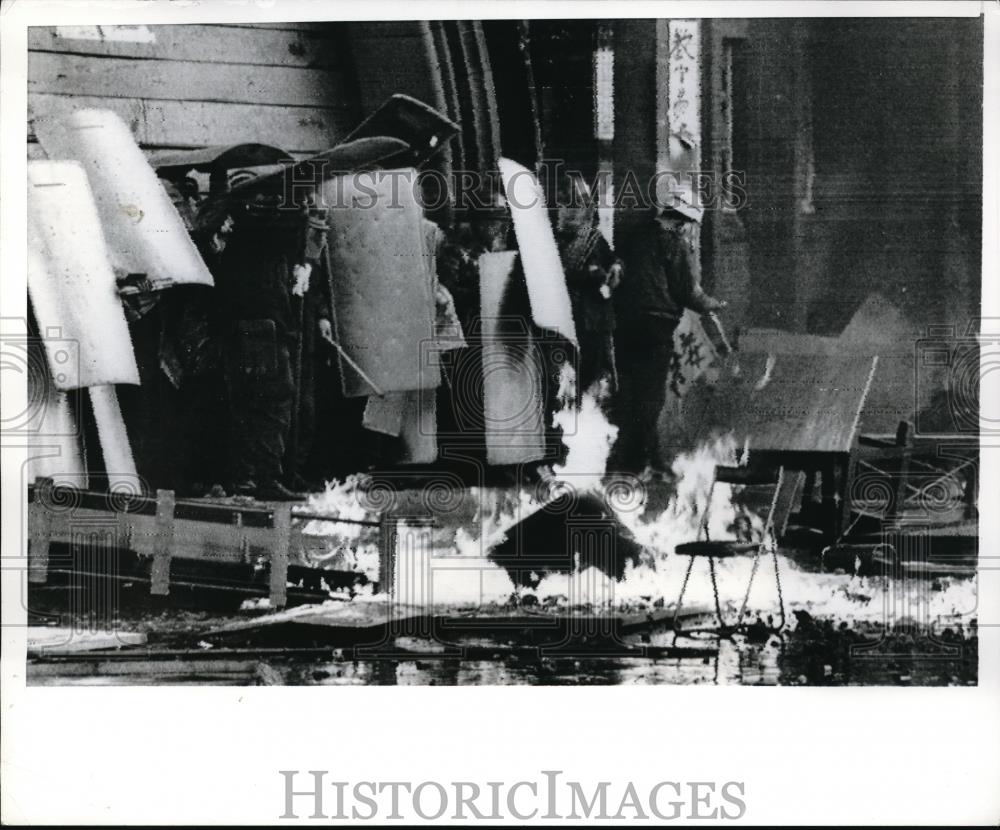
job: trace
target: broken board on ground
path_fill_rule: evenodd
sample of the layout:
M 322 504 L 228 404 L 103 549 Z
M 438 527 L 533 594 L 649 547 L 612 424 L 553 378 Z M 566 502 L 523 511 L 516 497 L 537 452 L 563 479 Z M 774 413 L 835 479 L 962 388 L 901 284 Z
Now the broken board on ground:
M 334 643 L 377 643 L 396 625 L 405 625 L 407 621 L 427 616 L 425 610 L 383 601 L 331 601 L 319 606 L 304 606 L 244 621 L 235 622 L 212 630 L 203 635 L 208 641 L 242 642 L 246 641 L 258 644 L 290 645 L 292 640 L 298 645 Z
M 105 649 L 133 647 L 146 644 L 147 635 L 141 632 L 116 630 L 102 631 L 80 630 L 76 628 L 44 626 L 29 626 L 26 631 L 26 639 L 27 655 L 32 656 L 72 653 Z
M 235 652 L 242 648 L 288 648 L 290 657 L 296 649 L 355 646 L 372 652 L 372 656 L 410 655 L 431 658 L 493 660 L 529 650 L 537 656 L 581 653 L 680 658 L 700 658 L 717 653 L 716 644 L 697 647 L 652 646 L 622 640 L 669 627 L 673 620 L 672 612 L 661 610 L 642 612 L 616 612 L 596 615 L 591 612 L 567 613 L 566 609 L 532 611 L 519 608 L 498 608 L 470 611 L 433 610 L 379 601 L 362 603 L 356 600 L 295 609 L 227 625 L 201 634 L 203 640 Z M 579 631 L 603 631 L 603 636 L 581 638 Z M 706 613 L 706 609 L 691 609 L 686 618 Z M 363 658 L 364 652 L 353 654 L 354 659 Z

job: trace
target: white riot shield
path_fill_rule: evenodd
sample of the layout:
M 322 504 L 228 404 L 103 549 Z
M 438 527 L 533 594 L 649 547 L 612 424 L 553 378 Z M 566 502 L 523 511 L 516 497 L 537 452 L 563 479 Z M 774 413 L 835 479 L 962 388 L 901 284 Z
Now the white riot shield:
M 573 344 L 578 345 L 571 305 L 561 261 L 541 189 L 534 175 L 524 166 L 502 157 L 498 163 L 508 204 L 511 212 L 526 281 L 533 320 L 539 326 L 556 332 Z
M 177 210 L 129 129 L 117 114 L 108 110 L 82 109 L 73 113 L 36 118 L 36 135 L 50 159 L 75 159 L 84 166 L 96 199 L 113 264 L 124 273 L 144 273 L 157 289 L 177 284 L 213 285 L 212 277 L 191 239 Z
M 61 390 L 120 383 L 139 384 L 139 377 L 129 331 L 117 290 L 96 207 L 84 169 L 76 162 L 33 161 L 28 164 L 28 289 L 56 389 Z

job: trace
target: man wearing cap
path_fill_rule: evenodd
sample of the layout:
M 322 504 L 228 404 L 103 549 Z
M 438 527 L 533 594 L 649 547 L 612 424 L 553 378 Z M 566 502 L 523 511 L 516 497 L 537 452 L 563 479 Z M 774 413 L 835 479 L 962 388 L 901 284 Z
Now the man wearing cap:
M 703 211 L 683 194 L 674 193 L 627 238 L 621 248 L 628 276 L 617 293 L 619 372 L 619 394 L 615 407 L 615 418 L 621 430 L 617 452 L 619 467 L 640 472 L 647 466 L 664 471 L 670 462 L 663 457 L 658 427 L 658 420 L 666 399 L 667 380 L 673 352 L 674 333 L 686 307 L 702 315 L 724 308 L 724 303 L 706 294 L 702 288 L 697 248 L 697 231 Z
M 299 322 L 294 312 L 293 293 L 300 292 L 305 218 L 301 212 L 284 210 L 276 200 L 260 195 L 234 206 L 233 229 L 215 272 L 220 312 L 225 329 L 224 342 L 225 372 L 230 410 L 231 468 L 232 490 L 236 494 L 271 500 L 288 500 L 297 497 L 281 484 L 286 443 L 292 423 L 295 394 L 292 357 L 297 343 Z

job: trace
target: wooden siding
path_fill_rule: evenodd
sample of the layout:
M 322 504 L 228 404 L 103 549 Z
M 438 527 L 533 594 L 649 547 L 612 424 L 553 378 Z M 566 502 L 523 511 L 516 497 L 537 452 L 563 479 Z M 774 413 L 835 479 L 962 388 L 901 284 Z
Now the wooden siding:
M 328 148 L 351 129 L 359 118 L 358 101 L 346 50 L 343 24 L 168 25 L 150 26 L 154 42 L 101 38 L 96 26 L 94 37 L 66 37 L 55 27 L 32 27 L 29 31 L 28 82 L 29 140 L 33 139 L 30 123 L 35 116 L 86 107 L 109 108 L 122 116 L 144 149 L 181 148 L 241 142 L 259 142 L 275 145 L 299 155 Z M 38 155 L 38 147 L 29 147 L 29 155 Z

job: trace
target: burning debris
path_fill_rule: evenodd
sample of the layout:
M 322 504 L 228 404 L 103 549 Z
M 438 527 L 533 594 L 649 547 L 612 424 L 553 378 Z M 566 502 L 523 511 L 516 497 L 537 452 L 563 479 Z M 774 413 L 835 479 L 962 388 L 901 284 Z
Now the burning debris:
M 545 575 L 556 572 L 571 572 L 594 568 L 618 581 L 623 578 L 627 564 L 638 565 L 643 555 L 643 548 L 617 515 L 606 496 L 599 492 L 586 491 L 560 494 L 509 530 L 503 542 L 491 550 L 490 559 L 507 570 L 516 585 L 536 587 Z
M 577 405 L 574 394 L 563 395 L 563 407 L 556 415 L 567 451 L 565 459 L 531 487 L 472 487 L 454 496 L 434 527 L 401 525 L 394 601 L 417 607 L 498 609 L 514 603 L 552 609 L 627 610 L 669 608 L 683 579 L 686 560 L 673 554 L 676 546 L 694 539 L 707 512 L 710 538 L 759 541 L 765 526 L 743 486 L 713 481 L 716 465 L 737 466 L 746 452 L 731 435 L 719 436 L 675 458 L 667 475 L 647 470 L 637 477 L 607 472 L 606 464 L 618 432 L 604 416 L 599 388 L 584 394 Z M 908 581 L 903 584 L 884 577 L 810 572 L 780 551 L 778 555 L 784 598 L 794 612 L 864 626 L 880 623 L 892 603 L 909 602 L 925 611 L 923 622 L 930 626 L 972 621 L 976 613 L 975 580 Z M 303 527 L 302 535 L 312 541 L 316 566 L 353 569 L 376 580 L 379 558 L 378 539 L 371 527 L 312 520 Z M 352 476 L 311 497 L 305 510 L 354 521 L 376 520 L 389 495 L 372 489 L 366 477 Z M 731 617 L 738 611 L 753 565 L 751 558 L 733 557 L 718 561 L 716 580 L 721 605 Z M 774 613 L 778 598 L 775 583 L 759 578 L 747 600 L 748 623 Z M 715 598 L 710 576 L 697 569 L 690 578 L 685 605 L 697 610 L 710 608 Z M 388 600 L 387 593 L 358 599 Z
M 508 579 L 492 579 L 499 589 L 488 598 L 479 593 L 480 586 L 444 569 L 433 576 L 434 594 L 464 603 L 496 600 L 526 588 L 540 596 L 587 597 L 587 604 L 609 605 L 616 596 L 662 596 L 672 589 L 673 580 L 661 581 L 675 544 L 692 539 L 706 510 L 715 464 L 736 462 L 735 441 L 726 437 L 675 459 L 669 479 L 648 471 L 641 476 L 608 475 L 605 467 L 618 432 L 601 409 L 601 388 L 584 394 L 577 405 L 571 383 L 563 387 L 563 407 L 555 416 L 568 452 L 534 487 L 504 488 L 470 488 L 463 500 L 474 505 L 474 512 L 453 511 L 447 519 L 468 519 L 425 537 L 408 556 L 416 556 L 432 571 L 435 561 L 477 558 L 481 571 L 501 571 Z M 324 546 L 310 560 L 317 565 L 335 564 L 372 575 L 378 570 L 378 547 L 368 527 L 313 520 L 304 527 L 302 535 L 324 540 Z M 342 482 L 333 482 L 309 500 L 306 510 L 356 522 L 377 519 L 377 494 L 366 490 L 365 478 L 353 476 Z M 760 531 L 761 519 L 735 503 L 731 485 L 719 485 L 712 491 L 711 530 L 716 537 L 730 536 L 741 522 Z M 621 587 L 632 581 L 642 586 L 639 595 Z M 473 595 L 454 590 L 460 582 L 468 582 Z M 650 585 L 647 575 L 660 572 L 659 586 Z M 569 577 L 570 583 L 560 582 L 558 575 Z M 571 582 L 584 574 L 584 582 Z M 477 537 L 468 528 L 479 528 Z

